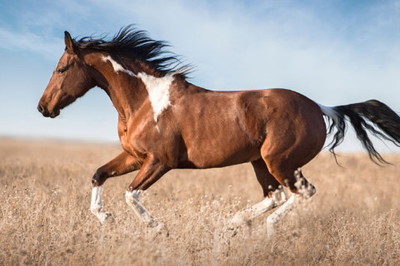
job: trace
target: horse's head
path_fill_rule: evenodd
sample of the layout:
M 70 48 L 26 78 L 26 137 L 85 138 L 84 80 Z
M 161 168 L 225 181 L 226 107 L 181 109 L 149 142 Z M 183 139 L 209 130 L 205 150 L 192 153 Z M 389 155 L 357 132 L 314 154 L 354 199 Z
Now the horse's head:
M 90 68 L 84 62 L 75 41 L 73 40 L 68 32 L 65 32 L 65 42 L 66 48 L 55 69 L 46 89 L 45 90 L 38 104 L 38 111 L 44 115 L 42 116 L 54 118 L 59 115 L 60 110 L 72 103 L 79 97 L 83 96 L 89 89 L 95 86 L 95 84 L 90 74 Z

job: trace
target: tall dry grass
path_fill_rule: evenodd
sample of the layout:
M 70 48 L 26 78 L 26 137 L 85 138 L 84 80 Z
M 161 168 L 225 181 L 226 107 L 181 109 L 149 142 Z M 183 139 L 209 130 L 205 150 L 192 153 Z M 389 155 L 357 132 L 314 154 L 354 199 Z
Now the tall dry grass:
M 232 238 L 223 233 L 224 222 L 238 210 L 262 199 L 262 193 L 250 166 L 246 164 L 221 169 L 199 170 L 173 170 L 152 187 L 144 196 L 144 203 L 154 216 L 166 224 L 169 230 L 169 236 L 162 234 L 158 235 L 141 224 L 124 201 L 124 190 L 135 174 L 130 174 L 108 180 L 105 186 L 105 208 L 115 216 L 115 223 L 103 225 L 89 212 L 91 177 L 96 169 L 119 153 L 119 146 L 1 139 L 0 147 L 0 265 L 34 264 L 39 265 L 296 265 L 400 265 L 400 184 L 400 155 L 385 155 L 395 166 L 379 167 L 370 162 L 365 154 L 349 154 L 340 156 L 339 161 L 343 167 L 336 165 L 331 155 L 323 153 L 303 169 L 304 174 L 317 188 L 317 195 L 298 206 L 295 211 L 282 222 L 275 237 L 268 239 L 265 228 L 265 215 L 246 225 Z

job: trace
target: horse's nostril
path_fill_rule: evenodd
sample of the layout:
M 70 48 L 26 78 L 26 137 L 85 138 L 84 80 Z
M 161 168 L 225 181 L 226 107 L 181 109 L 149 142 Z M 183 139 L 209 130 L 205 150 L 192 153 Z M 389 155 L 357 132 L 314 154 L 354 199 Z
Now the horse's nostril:
M 44 110 L 43 106 L 39 104 L 37 108 L 37 110 L 41 113 L 45 112 L 44 111 Z

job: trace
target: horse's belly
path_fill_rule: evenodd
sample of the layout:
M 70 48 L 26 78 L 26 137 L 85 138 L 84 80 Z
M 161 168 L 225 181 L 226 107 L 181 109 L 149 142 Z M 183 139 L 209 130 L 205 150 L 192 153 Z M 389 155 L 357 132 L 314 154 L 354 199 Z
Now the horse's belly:
M 238 138 L 233 140 L 227 136 L 226 138 L 222 138 L 218 140 L 212 139 L 214 140 L 203 141 L 199 143 L 189 146 L 187 152 L 187 164 L 194 168 L 203 168 L 222 167 L 256 160 L 260 158 L 260 148 L 258 144 L 249 142 L 250 141 Z

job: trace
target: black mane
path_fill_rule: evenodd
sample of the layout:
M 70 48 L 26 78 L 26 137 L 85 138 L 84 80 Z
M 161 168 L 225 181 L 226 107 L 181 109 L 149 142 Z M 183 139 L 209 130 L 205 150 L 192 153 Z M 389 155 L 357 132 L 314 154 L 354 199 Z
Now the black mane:
M 133 25 L 129 25 L 120 29 L 116 35 L 109 41 L 106 41 L 105 38 L 95 38 L 87 36 L 74 41 L 76 46 L 80 49 L 88 48 L 101 51 L 112 52 L 119 52 L 147 63 L 147 64 L 158 72 L 164 75 L 172 72 L 176 72 L 185 77 L 191 70 L 191 65 L 181 65 L 181 62 L 178 56 L 171 52 L 164 49 L 170 45 L 163 41 L 155 41 L 148 37 L 146 32 L 142 30 L 137 30 Z

